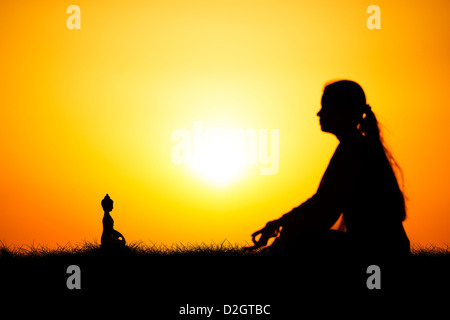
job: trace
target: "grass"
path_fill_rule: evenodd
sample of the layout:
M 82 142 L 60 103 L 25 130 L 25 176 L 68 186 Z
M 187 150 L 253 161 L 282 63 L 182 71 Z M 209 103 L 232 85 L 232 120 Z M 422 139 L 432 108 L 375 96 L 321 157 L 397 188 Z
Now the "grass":
M 261 255 L 263 251 L 259 250 L 253 252 L 245 251 L 244 247 L 249 245 L 233 244 L 226 239 L 219 243 L 213 241 L 209 244 L 203 243 L 176 243 L 169 245 L 154 243 L 155 242 L 146 243 L 142 241 L 135 241 L 128 244 L 131 254 L 137 256 L 177 256 L 228 255 L 240 256 L 249 255 Z M 0 241 L 0 260 L 7 258 L 33 258 L 56 257 L 79 256 L 95 255 L 101 251 L 100 245 L 96 240 L 90 241 L 85 240 L 74 245 L 70 243 L 63 245 L 56 244 L 56 248 L 51 248 L 44 244 L 35 244 L 18 246 L 10 245 Z M 430 258 L 450 258 L 450 246 L 441 247 L 431 244 L 425 245 L 413 245 L 411 251 L 413 257 Z
M 243 250 L 244 246 L 239 244 L 233 244 L 227 240 L 218 243 L 212 242 L 208 244 L 204 243 L 175 243 L 168 246 L 164 244 L 151 243 L 146 243 L 142 241 L 137 241 L 127 244 L 130 254 L 134 256 L 178 256 L 187 255 L 191 256 L 212 255 L 255 255 L 259 252 L 250 252 Z M 10 258 L 36 258 L 55 257 L 82 256 L 95 255 L 102 251 L 99 243 L 95 240 L 90 242 L 85 240 L 74 245 L 68 243 L 64 245 L 57 245 L 56 248 L 51 248 L 46 245 L 41 244 L 37 244 L 17 246 L 9 246 L 5 243 L 0 241 L 0 260 Z
M 450 247 L 448 244 L 444 247 L 440 247 L 436 245 L 432 244 L 427 244 L 425 245 L 413 245 L 411 250 L 413 255 L 413 256 L 420 257 L 450 257 Z
M 82 273 L 83 289 L 80 294 L 92 296 L 108 294 L 117 290 L 124 292 L 142 291 L 142 288 L 152 288 L 151 299 L 158 300 L 160 296 L 153 296 L 156 292 L 175 297 L 191 295 L 188 288 L 209 286 L 209 279 L 215 279 L 211 283 L 217 285 L 248 281 L 243 278 L 247 267 L 253 268 L 254 258 L 261 256 L 260 252 L 250 252 L 243 250 L 243 246 L 225 240 L 219 243 L 176 243 L 169 246 L 162 244 L 138 242 L 128 243 L 128 250 L 102 249 L 97 241 L 83 241 L 73 245 L 69 243 L 51 248 L 45 245 L 13 246 L 0 243 L 0 288 L 5 291 L 14 292 L 21 297 L 24 292 L 32 296 L 71 296 L 77 292 L 67 290 L 66 283 L 68 276 L 66 271 L 69 265 L 78 265 Z M 209 288 L 204 292 L 213 290 Z
M 384 302 L 383 296 L 416 298 L 426 294 L 447 292 L 450 281 L 448 271 L 450 267 L 450 248 L 430 245 L 413 247 L 410 259 L 393 263 L 372 261 L 316 260 L 299 252 L 288 258 L 268 255 L 263 251 L 250 252 L 243 250 L 243 246 L 225 240 L 219 243 L 176 243 L 169 246 L 150 242 L 132 242 L 128 244 L 129 250 L 115 252 L 102 250 L 97 241 L 83 241 L 73 245 L 69 243 L 51 248 L 45 245 L 11 246 L 0 242 L 0 289 L 21 302 L 41 298 L 45 305 L 50 301 L 67 302 L 76 301 L 80 306 L 90 301 L 95 305 L 107 296 L 111 306 L 117 297 L 121 302 L 125 298 L 132 300 L 133 306 L 151 307 L 154 313 L 163 312 L 161 319 L 176 319 L 179 306 L 189 304 L 205 305 L 236 304 L 272 304 L 274 313 L 285 311 L 289 315 L 297 313 L 299 306 L 306 308 L 309 302 L 335 300 L 337 296 L 341 302 L 366 300 L 377 305 Z M 382 271 L 382 291 L 367 290 L 366 283 L 368 277 L 367 267 L 372 264 L 379 264 Z M 72 264 L 81 268 L 81 290 L 68 290 L 66 285 L 69 275 L 66 270 Z M 281 319 L 289 317 L 275 316 L 274 319 Z

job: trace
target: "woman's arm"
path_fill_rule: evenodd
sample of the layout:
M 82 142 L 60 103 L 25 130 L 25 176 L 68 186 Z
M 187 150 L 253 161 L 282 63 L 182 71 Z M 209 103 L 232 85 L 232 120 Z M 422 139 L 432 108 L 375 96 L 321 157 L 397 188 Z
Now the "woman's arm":
M 327 230 L 331 228 L 337 220 L 342 212 L 341 201 L 334 196 L 329 196 L 319 192 L 299 206 L 294 208 L 277 220 L 279 225 L 285 228 L 295 229 L 299 231 L 314 231 Z
M 342 146 L 339 146 L 333 156 L 321 181 L 318 189 L 315 195 L 278 219 L 271 221 L 263 228 L 252 234 L 252 240 L 256 245 L 250 249 L 265 246 L 270 238 L 278 235 L 280 228 L 289 229 L 294 232 L 327 230 L 331 228 L 344 210 L 348 188 L 348 184 L 352 177 L 350 177 L 346 158 L 344 155 Z M 261 234 L 259 240 L 254 239 Z
M 301 231 L 317 231 L 330 229 L 338 219 L 340 215 L 344 210 L 352 181 L 354 177 L 352 170 L 354 157 L 348 157 L 348 153 L 343 145 L 339 145 L 334 154 L 323 176 L 316 193 L 309 199 L 300 205 L 284 215 L 278 221 L 281 226 L 295 229 Z
M 283 231 L 288 230 L 296 232 L 328 230 L 332 227 L 339 217 L 342 211 L 338 203 L 329 198 L 327 202 L 326 199 L 321 199 L 321 195 L 316 193 L 315 195 L 300 205 L 284 215 L 279 219 L 268 222 L 263 229 L 257 231 L 252 234 L 252 240 L 255 245 L 246 249 L 253 250 L 267 245 L 270 238 L 278 236 L 281 226 Z M 258 241 L 256 238 L 260 235 Z

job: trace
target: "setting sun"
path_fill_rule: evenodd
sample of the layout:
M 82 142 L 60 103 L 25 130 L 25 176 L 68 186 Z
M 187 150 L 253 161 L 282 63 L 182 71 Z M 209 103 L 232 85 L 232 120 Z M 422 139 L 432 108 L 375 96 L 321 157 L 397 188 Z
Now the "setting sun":
M 172 141 L 180 141 L 172 150 L 172 159 L 173 163 L 178 165 L 182 163 L 188 164 L 190 168 L 200 176 L 214 185 L 219 186 L 224 186 L 239 178 L 244 173 L 246 165 L 264 165 L 260 170 L 260 175 L 274 175 L 278 172 L 279 164 L 279 129 L 274 129 L 270 130 L 270 147 L 269 151 L 268 129 L 234 129 L 222 127 L 214 127 L 203 130 L 203 126 L 202 121 L 195 121 L 194 126 L 193 133 L 185 129 L 177 129 L 172 134 Z
M 224 141 L 218 138 L 213 147 L 209 148 L 198 155 L 193 157 L 192 162 L 190 166 L 193 171 L 197 173 L 203 178 L 210 182 L 214 185 L 223 186 L 228 184 L 239 178 L 244 168 L 244 163 L 238 158 L 239 154 L 235 147 L 227 141 Z
M 233 138 L 220 130 L 221 129 L 217 129 L 205 137 L 205 144 L 201 146 L 199 151 L 192 156 L 190 163 L 191 169 L 207 180 L 216 185 L 222 186 L 232 182 L 236 179 L 238 179 L 244 169 L 244 163 L 243 152 Z

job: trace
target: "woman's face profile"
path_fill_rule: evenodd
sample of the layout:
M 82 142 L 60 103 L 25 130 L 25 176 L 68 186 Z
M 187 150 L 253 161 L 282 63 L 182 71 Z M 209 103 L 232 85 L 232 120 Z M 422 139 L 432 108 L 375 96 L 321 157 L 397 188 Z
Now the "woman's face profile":
M 322 106 L 320 110 L 317 114 L 321 128 L 322 132 L 336 133 L 339 129 L 339 127 L 342 122 L 341 115 L 338 111 L 339 108 L 337 106 L 324 91 L 321 101 Z

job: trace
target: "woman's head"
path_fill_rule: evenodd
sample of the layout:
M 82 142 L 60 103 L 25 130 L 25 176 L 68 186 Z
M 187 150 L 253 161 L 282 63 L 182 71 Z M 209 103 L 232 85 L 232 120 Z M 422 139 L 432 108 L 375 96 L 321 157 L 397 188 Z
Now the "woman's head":
M 325 86 L 321 101 L 322 107 L 317 114 L 320 118 L 320 122 L 322 131 L 332 133 L 339 137 L 358 131 L 363 135 L 372 135 L 379 136 L 378 126 L 374 115 L 370 107 L 366 102 L 366 97 L 364 91 L 360 85 L 353 81 L 347 80 L 342 80 L 330 83 Z
M 102 207 L 105 212 L 109 212 L 112 211 L 113 207 L 113 200 L 109 197 L 108 193 L 101 202 Z

